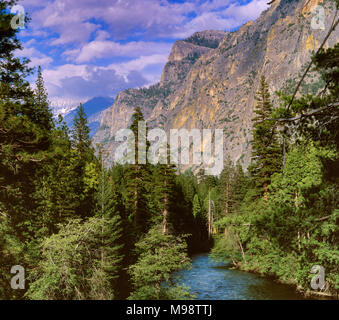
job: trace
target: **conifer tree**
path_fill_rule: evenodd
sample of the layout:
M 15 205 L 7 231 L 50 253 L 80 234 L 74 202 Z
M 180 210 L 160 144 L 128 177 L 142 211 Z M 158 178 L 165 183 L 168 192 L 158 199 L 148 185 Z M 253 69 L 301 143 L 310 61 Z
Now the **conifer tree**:
M 97 179 L 98 179 L 99 164 L 96 159 L 94 154 L 94 150 L 91 145 L 90 132 L 86 113 L 82 104 L 80 104 L 75 115 L 71 132 L 72 140 L 72 146 L 74 150 L 74 154 L 75 158 L 73 162 L 74 170 L 78 176 L 77 183 L 77 189 L 81 199 L 80 204 L 77 210 L 77 216 L 84 217 L 90 215 L 94 208 L 94 197 L 98 183 Z
M 153 184 L 154 196 L 154 200 L 158 201 L 158 207 L 162 214 L 162 230 L 163 234 L 167 234 L 168 230 L 169 217 L 173 211 L 173 203 L 175 200 L 175 189 L 176 185 L 175 180 L 175 167 L 170 164 L 158 164 L 155 169 L 154 172 L 155 179 Z
M 238 213 L 242 202 L 246 194 L 248 187 L 248 179 L 243 170 L 243 168 L 239 161 L 236 164 L 234 174 L 233 192 L 233 196 L 234 202 L 233 209 L 235 213 Z
M 131 147 L 135 148 L 135 159 L 134 164 L 130 164 L 125 167 L 125 175 L 127 183 L 126 188 L 126 208 L 129 213 L 130 211 L 129 219 L 137 233 L 144 232 L 146 231 L 150 224 L 150 218 L 148 204 L 149 199 L 147 195 L 150 190 L 150 168 L 149 164 L 145 164 L 139 163 L 139 141 L 146 141 L 147 133 L 147 126 L 146 129 L 146 136 L 139 136 L 138 126 L 140 121 L 144 121 L 144 118 L 140 108 L 137 107 L 132 117 L 132 122 L 130 128 L 133 131 L 135 139 L 135 145 Z M 147 153 L 147 144 L 145 147 Z
M 72 132 L 72 137 L 73 147 L 75 148 L 77 155 L 81 161 L 89 160 L 89 161 L 93 160 L 93 154 L 91 146 L 90 131 L 88 124 L 87 116 L 85 112 L 82 103 L 77 109 L 77 112 L 74 118 Z
M 53 125 L 52 117 L 52 113 L 50 107 L 50 105 L 48 99 L 48 94 L 45 88 L 41 68 L 39 65 L 37 74 L 38 74 L 36 82 L 36 88 L 34 92 L 34 102 L 33 102 L 35 107 L 34 110 L 36 114 L 36 118 L 48 129 L 52 129 Z
M 193 209 L 192 207 L 193 216 L 196 218 L 200 216 L 202 212 L 201 211 L 201 207 L 199 198 L 197 194 L 195 194 L 193 200 Z
M 234 198 L 235 195 L 233 191 L 233 187 L 235 172 L 233 162 L 228 158 L 225 162 L 224 168 L 221 173 L 220 178 L 218 185 L 218 192 L 219 196 L 218 201 L 218 206 L 222 216 L 226 216 L 230 214 L 233 210 Z
M 80 205 L 81 198 L 79 194 L 78 185 L 78 177 L 75 170 L 76 160 L 72 152 L 71 141 L 69 137 L 68 128 L 64 122 L 60 114 L 52 134 L 53 140 L 53 144 L 50 152 L 54 155 L 49 160 L 44 167 L 39 170 L 35 179 L 36 189 L 34 196 L 37 203 L 36 214 L 38 218 L 35 219 L 39 226 L 41 236 L 50 235 L 58 231 L 58 224 L 65 222 L 65 220 L 74 217 L 77 209 Z
M 30 213 L 34 208 L 35 204 L 30 197 L 34 191 L 34 179 L 35 173 L 43 164 L 48 157 L 49 148 L 51 143 L 51 115 L 48 111 L 48 106 L 44 109 L 46 113 L 44 117 L 40 116 L 40 106 L 36 105 L 35 97 L 26 78 L 33 71 L 27 66 L 28 60 L 15 57 L 14 52 L 23 48 L 17 37 L 17 30 L 12 29 L 10 23 L 13 16 L 8 9 L 17 1 L 0 1 L 0 91 L 0 185 L 1 189 L 0 200 L 4 206 L 19 235 L 24 237 L 33 231 L 30 224 L 24 221 L 30 218 Z
M 249 170 L 253 179 L 256 188 L 259 195 L 262 195 L 267 202 L 268 197 L 268 187 L 271 181 L 271 176 L 280 170 L 282 161 L 281 158 L 281 148 L 278 142 L 277 131 L 274 125 L 274 121 L 270 120 L 272 115 L 273 107 L 270 96 L 268 85 L 264 76 L 262 76 L 259 89 L 256 96 L 257 104 L 254 111 L 256 116 L 253 119 L 253 140 L 251 141 L 252 151 L 252 161 Z
M 123 206 L 121 202 L 121 196 L 120 196 L 113 180 L 107 173 L 106 169 L 102 165 L 100 180 L 97 195 L 97 201 L 96 216 L 104 220 L 101 232 L 98 238 L 99 242 L 100 262 L 100 267 L 105 272 L 105 276 L 110 282 L 115 297 L 118 294 L 117 289 L 117 280 L 122 267 L 122 259 L 123 261 L 122 249 L 123 245 L 122 240 L 122 234 L 123 232 L 122 227 L 121 214 L 123 214 Z M 103 162 L 103 159 L 99 159 Z
M 11 267 L 10 263 L 26 266 L 28 254 L 24 256 L 19 253 L 30 246 L 30 242 L 35 235 L 36 229 L 33 212 L 36 204 L 32 196 L 35 190 L 35 178 L 36 174 L 44 164 L 49 155 L 49 150 L 51 143 L 51 116 L 48 112 L 48 106 L 44 109 L 47 113 L 42 118 L 40 112 L 40 106 L 36 105 L 35 96 L 26 77 L 32 74 L 32 69 L 28 67 L 28 60 L 16 57 L 16 51 L 21 50 L 22 46 L 17 36 L 18 30 L 11 29 L 11 21 L 14 16 L 10 11 L 11 7 L 15 5 L 18 1 L 6 1 L 0 0 L 0 206 L 1 224 L 0 229 L 7 229 L 11 234 L 6 235 L 7 244 L 0 248 L 0 257 L 10 256 L 12 258 L 0 263 L 5 270 L 1 277 L 5 276 L 5 282 L 0 284 L 5 287 L 5 298 L 8 293 L 7 289 L 10 284 L 8 271 Z M 12 297 L 22 295 L 24 292 L 9 290 Z M 11 254 L 7 255 L 10 250 Z

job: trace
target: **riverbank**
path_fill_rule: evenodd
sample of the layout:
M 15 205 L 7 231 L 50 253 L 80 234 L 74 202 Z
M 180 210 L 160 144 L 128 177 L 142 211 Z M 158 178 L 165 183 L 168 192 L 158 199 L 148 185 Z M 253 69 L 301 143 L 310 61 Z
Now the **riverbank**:
M 247 265 L 240 262 L 237 263 L 231 262 L 233 268 L 240 271 L 249 273 L 254 274 L 260 277 L 265 278 L 280 284 L 289 286 L 294 289 L 297 293 L 301 295 L 306 299 L 329 300 L 339 300 L 339 293 L 333 294 L 329 292 L 323 292 L 308 290 L 306 290 L 297 285 L 296 281 L 292 279 L 288 281 L 281 279 L 277 276 L 270 275 L 260 272 L 254 268 L 251 268 Z

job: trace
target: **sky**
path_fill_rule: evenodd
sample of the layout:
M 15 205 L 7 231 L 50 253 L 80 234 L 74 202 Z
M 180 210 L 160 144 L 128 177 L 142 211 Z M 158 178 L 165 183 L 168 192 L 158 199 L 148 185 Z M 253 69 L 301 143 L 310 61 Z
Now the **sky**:
M 17 53 L 18 56 L 28 57 L 31 61 L 30 66 L 41 66 L 49 98 L 53 106 L 76 105 L 97 96 L 115 97 L 123 89 L 148 86 L 159 81 L 162 69 L 166 62 L 174 41 L 188 37 L 197 31 L 210 30 L 233 30 L 250 20 L 255 20 L 267 6 L 267 0 L 103 0 L 20 0 L 19 4 L 23 6 L 31 20 L 19 34 L 25 48 Z

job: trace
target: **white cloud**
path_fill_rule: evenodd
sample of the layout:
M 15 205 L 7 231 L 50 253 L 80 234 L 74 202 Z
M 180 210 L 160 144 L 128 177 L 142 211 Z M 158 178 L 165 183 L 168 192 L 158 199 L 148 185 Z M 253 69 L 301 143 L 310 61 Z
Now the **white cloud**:
M 60 66 L 53 69 L 47 69 L 43 70 L 43 76 L 47 85 L 47 86 L 52 85 L 52 86 L 61 87 L 64 79 L 70 78 L 74 76 L 78 76 L 84 78 L 84 79 L 88 79 L 89 75 L 89 73 L 86 65 L 80 65 L 67 64 Z
M 33 67 L 39 66 L 45 67 L 50 65 L 53 61 L 53 59 L 42 53 L 35 48 L 33 47 L 29 47 L 26 45 L 30 45 L 36 43 L 34 42 L 36 41 L 32 40 L 30 42 L 26 43 L 23 49 L 21 50 L 17 50 L 15 53 L 16 56 L 21 57 L 26 57 L 30 59 L 29 67 Z
M 85 45 L 80 49 L 77 49 L 65 51 L 64 55 L 70 60 L 73 60 L 78 63 L 90 62 L 90 61 L 102 58 L 123 57 L 137 57 L 142 55 L 163 54 L 169 54 L 172 44 L 166 43 L 149 42 L 139 41 L 140 42 L 133 41 L 123 44 L 116 42 L 104 40 L 95 40 Z
M 187 37 L 193 34 L 194 32 L 204 30 L 230 30 L 243 24 L 250 20 L 254 20 L 259 16 L 261 12 L 268 8 L 267 0 L 254 0 L 245 5 L 240 5 L 235 2 L 228 1 L 229 6 L 222 10 L 216 10 L 216 8 L 225 7 L 225 1 L 216 0 L 203 6 L 205 9 L 209 7 L 210 11 L 204 11 L 185 25 L 173 35 L 174 37 L 183 38 Z
M 33 21 L 19 35 L 29 39 L 20 55 L 30 57 L 32 65 L 41 65 L 45 67 L 43 73 L 48 90 L 53 100 L 61 97 L 77 101 L 88 95 L 114 95 L 117 91 L 130 87 L 137 87 L 152 84 L 159 80 L 162 66 L 166 63 L 173 41 L 190 36 L 195 32 L 209 29 L 228 30 L 239 26 L 247 21 L 256 19 L 262 11 L 267 8 L 266 0 L 253 0 L 241 6 L 237 0 L 203 0 L 199 1 L 189 0 L 183 3 L 171 3 L 167 0 L 102 0 L 98 1 L 88 0 L 20 0 Z M 42 45 L 52 54 L 56 61 L 46 54 L 41 52 Z M 116 62 L 122 57 L 125 62 Z M 102 61 L 108 61 L 106 65 L 102 65 Z M 94 66 L 99 61 L 101 66 Z M 58 66 L 52 64 L 58 62 Z
M 154 54 L 156 55 L 145 56 L 141 56 L 140 58 L 124 63 L 116 64 L 112 64 L 108 66 L 108 69 L 112 69 L 116 70 L 118 74 L 123 75 L 125 75 L 134 70 L 135 71 L 141 71 L 147 67 L 151 65 L 158 64 L 164 64 L 167 62 L 168 58 L 168 54 L 160 55 L 162 54 Z

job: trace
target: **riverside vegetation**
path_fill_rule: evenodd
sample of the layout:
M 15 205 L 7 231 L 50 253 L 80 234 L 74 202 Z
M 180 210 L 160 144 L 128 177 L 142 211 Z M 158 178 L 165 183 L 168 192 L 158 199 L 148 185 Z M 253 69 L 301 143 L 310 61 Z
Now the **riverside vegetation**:
M 138 164 L 138 121 L 144 120 L 140 107 L 135 109 L 130 128 L 136 136 L 135 164 L 114 166 L 106 170 L 104 165 L 106 150 L 99 144 L 95 154 L 89 135 L 87 120 L 82 105 L 78 109 L 71 132 L 61 118 L 53 119 L 40 68 L 37 73 L 36 90 L 32 89 L 26 78 L 34 71 L 27 67 L 27 60 L 16 58 L 13 51 L 22 48 L 15 31 L 9 27 L 12 16 L 7 9 L 16 1 L 0 1 L 0 294 L 1 299 L 188 299 L 193 297 L 185 285 L 176 285 L 172 275 L 177 271 L 190 267 L 190 254 L 211 249 L 211 255 L 215 260 L 230 261 L 241 269 L 275 277 L 283 282 L 294 284 L 302 290 L 307 290 L 312 276 L 309 272 L 314 264 L 323 266 L 326 273 L 326 293 L 336 295 L 339 289 L 338 192 L 339 180 L 338 136 L 339 118 L 338 102 L 339 84 L 338 70 L 339 60 L 339 44 L 313 55 L 313 64 L 324 82 L 316 95 L 289 96 L 279 92 L 281 106 L 273 105 L 265 77 L 261 79 L 253 121 L 251 165 L 246 171 L 237 163 L 227 160 L 220 177 L 204 176 L 203 171 L 195 175 L 190 171 L 181 174 L 173 165 Z M 13 290 L 10 286 L 10 268 L 15 265 L 22 265 L 26 271 L 26 290 Z M 210 218 L 212 200 L 214 204 L 214 220 Z

